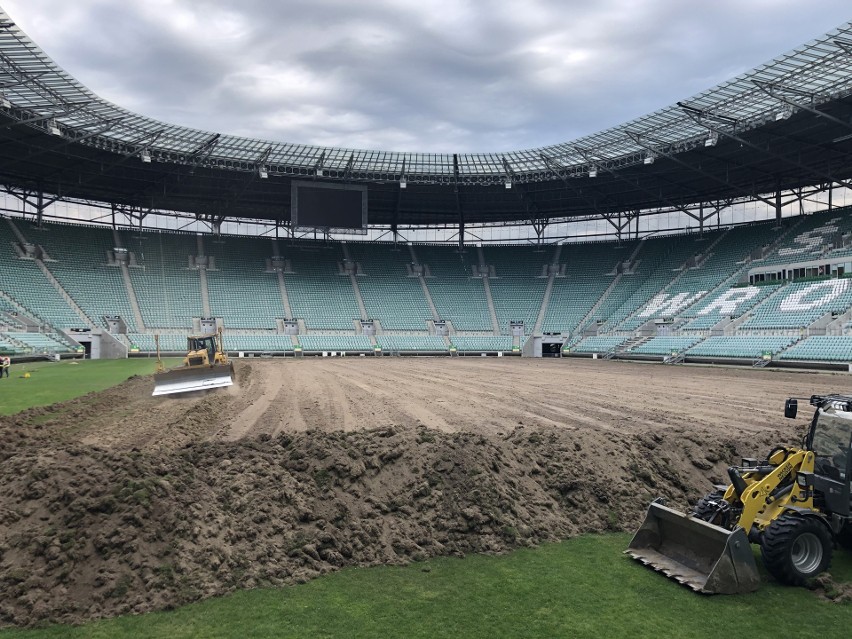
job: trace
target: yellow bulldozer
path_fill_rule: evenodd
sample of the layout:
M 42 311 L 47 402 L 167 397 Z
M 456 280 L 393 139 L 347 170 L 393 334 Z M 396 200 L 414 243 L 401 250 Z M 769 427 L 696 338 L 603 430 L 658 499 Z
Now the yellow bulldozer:
M 852 480 L 852 395 L 827 395 L 808 398 L 815 412 L 800 448 L 780 446 L 771 450 L 764 459 L 743 458 L 741 465 L 728 468 L 730 483 L 701 498 L 690 512 L 685 514 L 666 506 L 662 498 L 652 502 L 645 518 L 625 552 L 641 562 L 700 592 L 734 594 L 754 591 L 759 587 L 760 578 L 751 544 L 759 545 L 764 566 L 778 582 L 802 586 L 829 567 L 835 544 L 852 549 L 852 520 L 850 516 L 850 484 Z M 785 417 L 796 418 L 799 399 L 789 398 L 785 405 Z
M 160 359 L 159 336 L 155 336 L 157 355 L 157 367 L 153 396 L 176 394 L 232 386 L 234 378 L 233 364 L 229 360 L 223 346 L 222 330 L 220 327 L 217 333 L 197 336 L 188 336 L 187 341 L 187 353 L 181 366 L 167 370 Z

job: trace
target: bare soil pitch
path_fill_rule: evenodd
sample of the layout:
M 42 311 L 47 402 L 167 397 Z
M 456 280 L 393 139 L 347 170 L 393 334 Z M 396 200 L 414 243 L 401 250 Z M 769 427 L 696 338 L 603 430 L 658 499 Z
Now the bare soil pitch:
M 227 390 L 177 398 L 151 398 L 152 377 L 140 377 L 103 392 L 0 420 L 0 625 L 25 625 L 47 620 L 66 622 L 165 608 L 240 588 L 300 582 L 343 566 L 416 561 L 435 555 L 495 552 L 592 531 L 634 529 L 650 499 L 662 495 L 684 508 L 723 479 L 725 467 L 743 455 L 761 455 L 777 444 L 796 443 L 804 429 L 807 411 L 795 422 L 782 419 L 783 400 L 788 396 L 843 391 L 848 379 L 843 375 L 655 365 L 581 360 L 336 358 L 237 361 L 237 385 Z

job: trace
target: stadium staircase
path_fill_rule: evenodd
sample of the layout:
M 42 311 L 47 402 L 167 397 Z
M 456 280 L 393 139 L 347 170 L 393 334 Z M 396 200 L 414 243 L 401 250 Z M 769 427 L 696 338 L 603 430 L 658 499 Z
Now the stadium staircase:
M 123 283 L 125 288 L 125 294 L 130 305 L 134 322 L 139 332 L 144 332 L 147 330 L 144 323 L 138 300 L 131 281 L 128 265 L 126 261 L 121 261 L 119 266 Z M 113 229 L 112 233 L 114 246 L 118 248 L 122 248 L 126 250 L 126 248 L 122 243 L 122 239 L 117 230 Z
M 605 318 L 601 317 L 601 310 L 606 306 L 615 306 L 611 301 L 615 298 L 616 292 L 620 290 L 626 279 L 632 277 L 636 267 L 639 261 L 639 257 L 647 239 L 643 238 L 637 242 L 631 253 L 627 258 L 621 262 L 621 266 L 627 265 L 627 270 L 619 268 L 614 279 L 589 311 L 577 325 L 577 332 L 580 333 L 586 331 L 588 326 L 593 322 L 597 324 L 598 320 L 605 321 Z M 597 326 L 594 331 L 597 332 Z
M 202 312 L 204 317 L 209 317 L 213 316 L 211 309 L 207 273 L 207 266 L 199 266 L 198 269 L 200 293 L 201 293 Z M 197 256 L 206 256 L 204 246 L 202 235 L 196 236 L 198 252 Z
M 542 331 L 542 327 L 550 301 L 556 276 L 556 268 L 552 267 L 558 267 L 561 254 L 562 246 L 557 244 L 553 258 L 551 262 L 546 285 L 541 304 L 532 332 L 533 335 L 540 335 Z
M 90 328 L 95 328 L 96 326 L 92 319 L 88 317 L 71 296 L 62 286 L 49 270 L 42 260 L 36 258 L 35 262 L 39 268 L 44 274 L 46 278 L 57 291 L 60 295 L 79 317 L 83 324 Z
M 496 337 L 501 334 L 500 324 L 498 320 L 489 279 L 489 275 L 482 273 L 481 278 L 485 296 L 487 302 L 493 333 Z M 486 265 L 482 247 L 480 245 L 477 250 L 480 265 Z

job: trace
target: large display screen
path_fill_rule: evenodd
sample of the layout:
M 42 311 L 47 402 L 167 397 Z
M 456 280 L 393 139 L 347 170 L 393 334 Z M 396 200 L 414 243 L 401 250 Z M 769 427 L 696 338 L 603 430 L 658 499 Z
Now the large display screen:
M 366 185 L 319 184 L 315 182 L 295 181 L 292 183 L 291 206 L 291 223 L 293 228 L 317 228 L 345 231 L 360 231 L 367 229 L 367 189 Z

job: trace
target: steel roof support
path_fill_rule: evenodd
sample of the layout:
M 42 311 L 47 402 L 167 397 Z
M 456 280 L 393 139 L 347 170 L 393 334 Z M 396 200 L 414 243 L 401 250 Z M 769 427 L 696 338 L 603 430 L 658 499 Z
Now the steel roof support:
M 833 43 L 844 51 L 849 55 L 852 55 L 852 40 L 838 36 L 837 36 L 832 39 Z
M 58 144 L 49 148 L 45 148 L 41 150 L 4 163 L 0 165 L 0 170 L 19 164 L 24 161 L 28 161 L 35 157 L 50 153 L 55 152 L 62 148 L 75 143 L 83 141 L 87 139 L 101 135 L 113 127 L 118 121 L 105 122 L 100 129 L 74 139 L 65 138 Z
M 354 152 L 351 153 L 346 165 L 344 172 L 344 181 L 348 182 L 350 179 L 352 174 L 352 170 L 354 163 L 355 156 Z
M 188 156 L 196 158 L 190 166 L 189 174 L 193 175 L 196 168 L 204 161 L 208 159 L 221 137 L 221 134 L 217 133 L 213 135 Z
M 658 151 L 661 155 L 702 176 L 717 183 L 725 186 L 734 191 L 753 198 L 763 202 L 769 206 L 774 208 L 774 202 L 757 194 L 753 191 L 743 189 L 732 183 L 727 179 L 723 179 L 700 168 L 691 165 L 682 160 L 675 155 L 664 151 Z M 643 142 L 644 138 L 636 134 L 632 134 L 636 143 L 651 149 L 652 147 Z
M 322 151 L 317 161 L 314 165 L 313 170 L 314 168 L 314 179 L 322 176 L 322 174 L 326 153 L 325 151 Z
M 577 186 L 572 183 L 570 178 L 567 177 L 567 168 L 555 159 L 541 153 L 540 156 L 547 168 L 555 173 L 560 178 L 567 188 L 575 192 L 581 198 L 587 202 L 595 212 L 604 215 L 604 212 L 598 207 L 597 200 L 589 197 Z M 590 189 L 605 201 L 607 200 L 607 195 L 595 189 Z
M 68 106 L 67 108 L 58 110 L 45 115 L 39 115 L 26 118 L 16 121 L 3 127 L 4 130 L 8 130 L 21 125 L 34 124 L 52 119 L 58 116 L 66 116 L 74 113 L 82 109 L 91 102 L 86 102 Z
M 710 129 L 716 131 L 719 135 L 723 135 L 766 155 L 774 159 L 784 162 L 816 177 L 820 177 L 843 187 L 852 189 L 852 182 L 845 181 L 834 177 L 812 167 L 803 164 L 799 161 L 769 150 L 751 142 L 736 134 L 712 125 L 704 124 Z
M 538 206 L 534 199 L 531 198 L 522 184 L 519 182 L 514 185 L 514 189 L 523 207 L 523 214 L 529 217 L 531 210 L 533 213 L 531 219 L 534 227 L 540 219 Z M 513 169 L 505 157 L 502 160 L 505 171 L 506 169 L 507 184 L 514 182 L 515 175 Z M 537 229 L 536 230 L 540 241 L 540 235 Z M 547 221 L 545 221 L 544 226 L 547 226 Z
M 753 79 L 752 82 L 760 89 L 772 97 L 784 103 L 809 112 L 852 130 L 852 123 L 845 121 L 819 110 L 812 106 L 792 99 L 779 94 L 776 90 L 779 89 L 785 92 L 810 98 L 811 105 L 814 101 L 814 94 L 802 91 L 789 87 L 775 83 L 768 83 Z
M 600 162 L 599 169 L 611 174 L 614 178 L 625 182 L 635 188 L 666 204 L 671 207 L 682 212 L 697 221 L 698 219 L 693 213 L 683 206 L 675 203 L 662 195 L 661 193 L 657 193 L 647 188 L 641 184 L 641 178 L 637 178 L 636 182 L 620 174 L 616 171 L 606 166 L 607 159 L 600 156 L 594 156 L 589 152 L 578 147 L 577 150 L 589 161 L 593 161 Z

